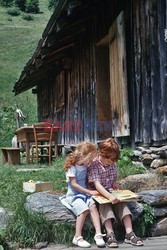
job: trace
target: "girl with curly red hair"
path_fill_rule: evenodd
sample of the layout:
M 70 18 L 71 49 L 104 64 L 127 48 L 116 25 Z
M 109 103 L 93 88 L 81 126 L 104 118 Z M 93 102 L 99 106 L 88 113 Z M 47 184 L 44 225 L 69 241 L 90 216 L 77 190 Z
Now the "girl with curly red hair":
M 92 143 L 88 142 L 84 142 L 76 147 L 75 151 L 68 156 L 67 157 L 65 162 L 66 182 L 67 180 L 68 189 L 67 193 L 65 197 L 61 198 L 62 203 L 68 207 L 76 216 L 76 230 L 75 235 L 72 242 L 76 245 L 82 247 L 90 247 L 89 243 L 83 239 L 82 234 L 82 230 L 86 216 L 90 211 L 90 216 L 92 221 L 95 228 L 96 233 L 94 239 L 97 245 L 97 246 L 101 247 L 106 246 L 101 233 L 101 228 L 99 214 L 94 201 L 91 197 L 91 195 L 96 195 L 98 192 L 94 190 L 89 190 L 86 185 L 87 166 L 95 156 L 97 153 L 97 149 Z

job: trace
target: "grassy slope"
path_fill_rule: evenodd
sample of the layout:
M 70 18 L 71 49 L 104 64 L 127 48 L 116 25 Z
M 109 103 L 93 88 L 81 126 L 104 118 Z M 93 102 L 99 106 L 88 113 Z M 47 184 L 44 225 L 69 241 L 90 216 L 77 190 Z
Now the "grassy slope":
M 21 94 L 15 97 L 12 91 L 14 84 L 19 77 L 22 70 L 25 65 L 34 52 L 39 40 L 46 25 L 52 13 L 47 9 L 48 1 L 46 0 L 40 0 L 40 6 L 41 14 L 33 15 L 35 20 L 31 21 L 22 20 L 21 15 L 17 17 L 13 17 L 7 14 L 6 11 L 7 9 L 0 6 L 0 109 L 5 106 L 12 107 L 16 104 L 28 117 L 25 123 L 31 123 L 37 120 L 36 96 L 32 94 L 31 90 Z

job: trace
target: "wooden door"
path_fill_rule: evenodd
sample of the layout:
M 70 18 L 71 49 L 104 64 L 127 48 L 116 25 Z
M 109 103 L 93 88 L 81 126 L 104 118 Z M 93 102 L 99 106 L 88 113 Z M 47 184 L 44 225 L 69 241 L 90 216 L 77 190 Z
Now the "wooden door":
M 125 37 L 124 18 L 124 14 L 122 11 L 114 22 L 109 31 L 109 48 L 110 70 L 110 86 L 111 108 L 111 114 L 113 126 L 112 125 L 112 136 L 119 137 L 126 136 L 130 135 L 129 112 L 128 103 L 127 78 L 126 61 L 126 50 Z

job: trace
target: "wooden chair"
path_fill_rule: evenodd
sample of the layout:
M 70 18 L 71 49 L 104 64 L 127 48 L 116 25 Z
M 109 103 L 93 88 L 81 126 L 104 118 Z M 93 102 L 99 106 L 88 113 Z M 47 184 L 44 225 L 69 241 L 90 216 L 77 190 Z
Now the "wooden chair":
M 48 158 L 49 165 L 50 163 L 51 165 L 52 155 L 52 147 L 55 145 L 52 145 L 53 137 L 53 132 L 54 126 L 52 125 L 46 126 L 46 123 L 42 122 L 44 123 L 38 123 L 33 125 L 34 137 L 35 141 L 35 145 L 32 145 L 32 151 L 31 156 L 32 162 L 35 158 L 38 165 L 39 158 Z M 47 149 L 47 153 L 46 151 Z M 41 144 L 42 143 L 44 144 Z

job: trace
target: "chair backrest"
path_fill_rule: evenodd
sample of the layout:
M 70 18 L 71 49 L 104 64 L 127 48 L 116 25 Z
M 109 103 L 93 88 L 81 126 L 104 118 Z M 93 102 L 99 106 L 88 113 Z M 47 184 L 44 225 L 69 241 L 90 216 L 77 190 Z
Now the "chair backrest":
M 36 145 L 39 143 L 37 142 L 47 142 L 51 145 L 52 144 L 53 132 L 54 127 L 53 124 L 49 126 L 46 126 L 46 123 L 38 123 L 33 125 L 34 137 Z

